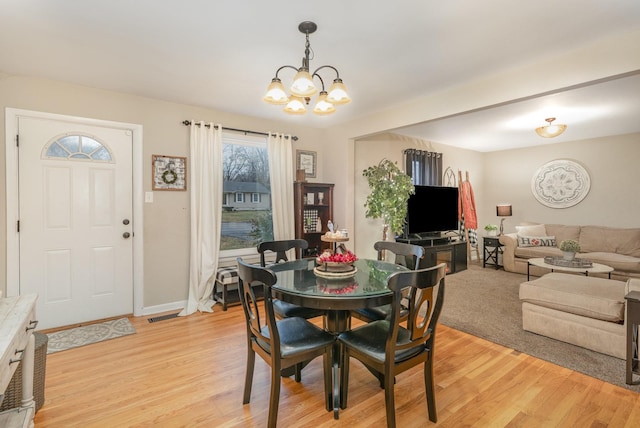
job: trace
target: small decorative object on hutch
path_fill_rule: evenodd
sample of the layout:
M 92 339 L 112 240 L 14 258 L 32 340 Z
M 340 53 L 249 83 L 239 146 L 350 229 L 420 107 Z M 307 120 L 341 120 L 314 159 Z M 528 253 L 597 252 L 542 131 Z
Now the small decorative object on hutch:
M 308 250 L 303 250 L 302 257 L 315 257 L 321 254 L 326 249 L 332 249 L 332 243 L 323 241 L 322 237 L 327 230 L 327 222 L 333 218 L 333 192 L 334 184 L 302 182 L 294 182 L 294 201 L 295 239 L 305 239 L 309 244 Z M 308 195 L 317 195 L 323 193 L 323 200 L 321 204 L 317 197 L 310 199 Z
M 162 190 L 185 191 L 187 188 L 187 166 L 186 157 L 182 157 L 158 155 L 152 155 L 152 190 Z

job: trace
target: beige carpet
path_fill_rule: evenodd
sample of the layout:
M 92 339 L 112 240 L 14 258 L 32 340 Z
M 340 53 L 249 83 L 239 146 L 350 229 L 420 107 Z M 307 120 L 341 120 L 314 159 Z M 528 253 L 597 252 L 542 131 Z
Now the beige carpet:
M 475 265 L 471 265 L 469 269 L 446 277 L 445 300 L 440 322 L 445 325 L 553 363 L 575 370 L 610 383 L 640 392 L 640 385 L 625 385 L 625 361 L 589 350 L 522 330 L 522 314 L 518 296 L 519 284 L 526 281 L 526 275 L 511 273 Z
M 120 319 L 68 329 L 48 334 L 48 343 L 47 354 L 50 354 L 99 342 L 136 333 L 136 331 L 127 318 Z

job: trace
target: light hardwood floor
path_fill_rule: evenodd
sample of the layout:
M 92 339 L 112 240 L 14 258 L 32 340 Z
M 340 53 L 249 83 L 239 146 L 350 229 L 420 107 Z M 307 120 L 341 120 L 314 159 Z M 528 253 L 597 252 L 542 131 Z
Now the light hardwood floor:
M 269 390 L 269 367 L 257 356 L 251 404 L 241 405 L 246 356 L 246 335 L 243 315 L 240 306 L 231 307 L 225 313 L 216 305 L 216 312 L 149 323 L 146 317 L 131 318 L 137 334 L 80 348 L 52 354 L 47 357 L 45 404 L 36 415 L 35 427 L 262 427 L 266 425 Z M 589 377 L 440 325 L 437 333 L 435 363 L 437 393 L 438 425 L 428 421 L 421 368 L 415 368 L 398 376 L 395 388 L 397 427 L 460 426 L 577 427 L 640 427 L 640 394 Z M 341 411 L 339 421 L 324 409 L 321 359 L 316 359 L 303 371 L 301 384 L 289 378 L 283 380 L 280 402 L 278 425 L 284 427 L 385 427 L 384 393 L 372 375 L 352 359 L 348 409 Z

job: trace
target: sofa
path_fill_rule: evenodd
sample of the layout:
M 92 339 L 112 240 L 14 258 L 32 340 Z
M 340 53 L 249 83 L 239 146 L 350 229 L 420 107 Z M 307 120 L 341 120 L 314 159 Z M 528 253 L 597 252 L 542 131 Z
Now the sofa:
M 538 334 L 569 343 L 622 359 L 626 359 L 626 324 L 627 320 L 625 295 L 632 291 L 640 291 L 640 279 L 633 278 L 623 281 L 605 279 L 572 274 L 553 272 L 531 281 L 520 284 L 519 295 L 522 306 L 523 329 Z
M 503 253 L 503 264 L 505 271 L 527 274 L 527 259 L 551 256 L 562 256 L 559 246 L 562 240 L 573 239 L 580 243 L 581 251 L 575 256 L 612 267 L 611 279 L 625 280 L 629 278 L 640 278 L 640 228 L 616 228 L 600 226 L 590 226 L 547 224 L 527 224 L 516 227 L 516 233 L 503 234 L 499 238 Z M 550 271 L 541 268 L 531 267 L 531 274 L 539 276 Z

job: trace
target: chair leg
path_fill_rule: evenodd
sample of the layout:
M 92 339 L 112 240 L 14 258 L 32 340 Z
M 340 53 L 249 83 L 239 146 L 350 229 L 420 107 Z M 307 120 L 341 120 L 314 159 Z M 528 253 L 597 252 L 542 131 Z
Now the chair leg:
M 281 374 L 281 366 L 279 361 L 273 361 L 272 364 L 271 379 L 271 383 L 269 403 L 268 426 L 270 428 L 276 428 L 277 422 L 278 411 L 280 390 L 281 382 L 280 378 Z
M 255 353 L 251 347 L 251 345 L 249 342 L 246 371 L 244 391 L 243 404 L 246 404 L 250 402 L 250 399 L 252 387 L 252 380 L 254 371 L 255 359 Z
M 342 409 L 346 409 L 348 401 L 348 393 L 349 371 L 349 367 L 350 359 L 349 355 L 348 350 L 345 346 L 341 344 L 341 351 L 340 353 L 342 358 L 340 366 L 341 377 L 340 382 L 340 401 Z
M 388 369 L 384 378 L 385 402 L 387 425 L 388 428 L 395 428 L 395 408 L 394 391 L 395 377 L 391 375 L 391 373 Z
M 303 363 L 299 363 L 295 365 L 295 375 L 294 377 L 296 382 L 300 383 L 301 381 L 301 371 L 303 367 Z
M 323 356 L 324 372 L 325 403 L 326 409 L 328 411 L 333 410 L 332 397 L 333 388 L 332 377 L 332 369 L 333 355 L 332 351 L 333 345 Z
M 424 372 L 425 389 L 428 409 L 429 420 L 435 423 L 437 422 L 437 415 L 435 395 L 435 384 L 433 374 L 433 367 L 432 353 L 430 353 L 429 358 L 425 361 Z

